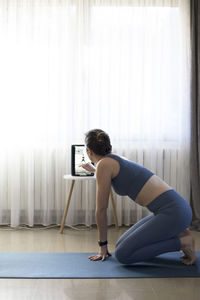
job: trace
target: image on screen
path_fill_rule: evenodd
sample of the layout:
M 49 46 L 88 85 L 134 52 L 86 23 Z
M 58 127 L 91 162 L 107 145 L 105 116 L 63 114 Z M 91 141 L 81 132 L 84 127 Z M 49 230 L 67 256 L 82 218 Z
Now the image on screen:
M 83 145 L 72 145 L 72 175 L 81 176 L 89 176 L 93 175 L 93 173 L 86 171 L 83 167 L 82 169 L 81 165 L 87 163 L 91 163 L 91 162 L 88 156 L 86 151 L 86 147 Z

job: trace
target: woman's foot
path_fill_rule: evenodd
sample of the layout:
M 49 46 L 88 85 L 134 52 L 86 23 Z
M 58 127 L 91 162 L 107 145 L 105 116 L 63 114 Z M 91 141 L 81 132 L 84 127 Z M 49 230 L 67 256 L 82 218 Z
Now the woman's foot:
M 195 248 L 195 240 L 190 231 L 188 230 L 190 229 L 186 229 L 185 231 L 178 236 L 180 238 L 181 244 L 181 250 L 183 251 L 184 255 L 183 257 L 182 255 L 183 260 L 183 264 L 187 265 L 191 265 L 195 263 L 197 258 L 196 259 Z

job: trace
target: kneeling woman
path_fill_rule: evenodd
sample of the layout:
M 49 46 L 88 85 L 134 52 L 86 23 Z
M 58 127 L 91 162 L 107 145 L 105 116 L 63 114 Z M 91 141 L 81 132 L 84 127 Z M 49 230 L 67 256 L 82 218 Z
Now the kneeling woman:
M 107 209 L 111 184 L 117 194 L 128 196 L 140 205 L 145 206 L 153 213 L 142 219 L 125 232 L 117 241 L 115 255 L 119 262 L 126 264 L 130 264 L 152 258 L 163 253 L 182 250 L 184 254 L 183 259 L 183 264 L 190 265 L 196 262 L 196 257 L 194 247 L 195 241 L 188 228 L 192 219 L 192 212 L 188 202 L 167 184 L 157 176 L 147 169 L 133 162 L 119 156 L 111 153 L 112 148 L 109 136 L 103 131 L 99 129 L 89 131 L 86 135 L 85 141 L 88 155 L 91 161 L 96 164 L 96 168 L 89 164 L 82 165 L 85 169 L 92 172 L 96 171 L 97 186 L 96 213 L 96 218 L 99 235 L 99 243 L 100 249 L 97 255 L 90 256 L 90 260 L 104 260 L 110 255 L 107 245 Z

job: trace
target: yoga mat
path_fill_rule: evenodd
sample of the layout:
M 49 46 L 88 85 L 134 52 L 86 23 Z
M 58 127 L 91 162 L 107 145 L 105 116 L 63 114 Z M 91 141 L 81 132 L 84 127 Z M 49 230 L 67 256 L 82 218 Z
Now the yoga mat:
M 145 262 L 136 263 L 131 265 L 125 265 L 118 263 L 114 255 L 114 254 L 105 261 L 90 261 L 87 257 L 93 253 L 0 253 L 0 278 L 158 278 L 181 277 L 200 277 L 200 252 L 196 252 L 198 257 L 196 265 L 188 266 L 182 265 L 180 257 L 182 252 L 171 252 L 169 253 L 163 254 Z

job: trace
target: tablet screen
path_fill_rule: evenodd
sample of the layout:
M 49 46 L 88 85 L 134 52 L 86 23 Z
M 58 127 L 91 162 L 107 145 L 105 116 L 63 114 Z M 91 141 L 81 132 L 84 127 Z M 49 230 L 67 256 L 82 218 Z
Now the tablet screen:
M 72 145 L 71 151 L 72 157 L 71 156 L 72 163 L 71 167 L 73 176 L 93 176 L 94 174 L 87 171 L 83 168 L 82 169 L 81 164 L 87 163 L 91 163 L 91 162 L 87 154 L 85 145 Z

